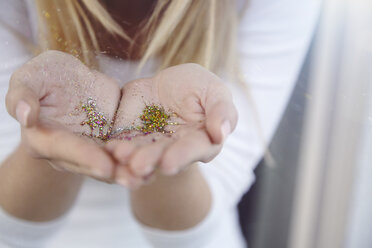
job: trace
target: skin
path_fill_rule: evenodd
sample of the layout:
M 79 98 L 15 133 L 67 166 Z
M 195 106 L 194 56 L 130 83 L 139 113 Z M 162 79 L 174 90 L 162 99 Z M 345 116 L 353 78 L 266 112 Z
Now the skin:
M 111 179 L 114 171 L 114 162 L 111 156 L 103 149 L 102 145 L 91 139 L 77 136 L 73 133 L 90 132 L 89 127 L 79 125 L 85 118 L 83 113 L 71 116 L 70 115 L 80 103 L 81 100 L 93 95 L 110 119 L 114 115 L 116 107 L 120 97 L 119 88 L 116 82 L 102 74 L 90 70 L 78 60 L 70 55 L 54 51 L 50 51 L 42 54 L 30 61 L 12 75 L 6 99 L 7 111 L 21 123 L 22 139 L 19 147 L 3 164 L 0 168 L 0 204 L 8 212 L 18 217 L 35 221 L 46 221 L 60 216 L 70 208 L 79 190 L 84 175 L 106 180 Z M 29 106 L 29 111 L 24 109 L 20 113 L 19 108 L 21 101 Z M 105 104 L 107 96 L 112 96 L 116 101 Z M 94 81 L 94 87 L 89 86 Z
M 223 141 L 230 131 L 224 134 L 221 129 L 221 125 L 225 120 L 234 129 L 237 119 L 236 112 L 229 92 L 218 77 L 195 64 L 186 64 L 168 68 L 152 78 L 136 80 L 127 84 L 123 89 L 123 96 L 118 109 L 118 116 L 115 122 L 115 128 L 129 125 L 138 118 L 139 114 L 146 104 L 157 104 L 170 109 L 176 113 L 178 117 L 172 120 L 181 124 L 168 127 L 175 132 L 170 138 L 163 134 L 152 134 L 129 141 L 114 141 L 106 145 L 119 165 L 116 172 L 116 180 L 124 186 L 139 189 L 132 191 L 132 207 L 137 218 L 145 224 L 154 227 L 169 230 L 183 230 L 196 225 L 207 215 L 211 204 L 211 195 L 207 184 L 199 170 L 199 166 L 194 164 L 196 161 L 209 162 L 218 154 L 222 146 Z M 142 184 L 147 182 L 153 177 L 152 183 L 141 187 Z
M 211 204 L 211 195 L 207 184 L 199 169 L 198 161 L 207 162 L 212 160 L 219 152 L 225 139 L 234 128 L 237 121 L 237 115 L 229 92 L 218 77 L 198 65 L 188 64 L 171 67 L 150 78 L 141 79 L 127 83 L 121 92 L 116 82 L 107 76 L 88 68 L 72 56 L 51 50 L 36 57 L 13 74 L 6 100 L 8 112 L 21 123 L 22 139 L 20 146 L 4 163 L 0 169 L 0 204 L 7 211 L 17 217 L 34 221 L 47 221 L 61 216 L 72 206 L 84 177 L 89 176 L 104 181 L 115 182 L 131 189 L 131 202 L 135 216 L 146 225 L 167 230 L 183 230 L 196 225 L 207 215 Z M 84 114 L 70 115 L 83 99 L 93 96 L 102 112 L 107 113 L 107 120 L 113 120 L 114 113 L 117 112 L 114 128 L 126 126 L 136 119 L 146 103 L 153 103 L 161 105 L 177 114 L 174 120 L 182 124 L 169 127 L 176 132 L 170 137 L 163 134 L 155 134 L 136 138 L 130 141 L 115 139 L 105 144 L 98 140 L 76 135 L 76 133 L 89 133 L 89 127 L 79 125 L 84 119 Z

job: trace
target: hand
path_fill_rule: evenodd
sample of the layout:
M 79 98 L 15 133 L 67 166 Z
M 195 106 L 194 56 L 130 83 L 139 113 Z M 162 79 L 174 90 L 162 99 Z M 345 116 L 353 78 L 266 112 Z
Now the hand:
M 126 84 L 122 90 L 122 99 L 119 106 L 113 130 L 112 141 L 107 144 L 107 150 L 110 151 L 119 165 L 116 170 L 116 181 L 127 187 L 137 187 L 143 183 L 154 173 L 155 169 L 159 168 L 162 173 L 168 175 L 174 175 L 195 161 L 207 162 L 213 159 L 221 149 L 223 142 L 235 127 L 237 120 L 237 113 L 232 101 L 231 94 L 220 79 L 210 72 L 195 64 L 186 64 L 167 68 L 154 77 L 136 80 Z M 139 116 L 145 107 L 150 105 L 161 106 L 171 115 L 167 122 L 173 124 L 165 126 L 164 133 L 157 132 L 146 135 L 137 130 L 129 130 L 142 125 Z M 117 134 L 115 130 L 128 130 Z
M 194 161 L 209 161 L 219 152 L 223 139 L 234 129 L 236 122 L 236 112 L 231 100 L 231 96 L 221 82 L 216 76 L 197 65 L 189 64 L 170 68 L 161 72 L 153 78 L 138 80 L 127 84 L 123 90 L 123 94 L 113 130 L 138 121 L 138 116 L 147 104 L 157 104 L 177 114 L 168 120 L 179 124 L 166 127 L 167 131 L 176 131 L 172 135 L 157 133 L 145 136 L 137 136 L 130 142 L 111 142 L 107 147 L 115 159 L 126 166 L 120 166 L 116 172 L 118 181 L 133 181 L 137 184 L 150 175 L 158 164 L 165 174 L 174 174 Z M 76 107 L 89 102 L 80 102 L 92 97 L 99 107 L 99 111 L 105 114 L 107 127 L 114 117 L 120 97 L 119 88 L 115 81 L 98 72 L 90 70 L 74 57 L 60 52 L 49 51 L 35 58 L 18 70 L 12 77 L 7 98 L 8 112 L 22 124 L 22 142 L 34 157 L 46 159 L 56 168 L 104 179 L 110 178 L 114 170 L 112 159 L 99 145 L 86 137 L 78 137 L 75 133 L 92 133 L 88 125 L 81 125 L 86 118 L 86 113 L 76 111 Z M 96 129 L 93 136 L 98 134 Z
M 88 124 L 82 122 L 87 119 L 87 115 L 83 110 L 78 108 L 88 104 L 87 100 L 90 96 L 95 101 L 100 112 L 105 113 L 106 128 L 110 125 L 116 110 L 120 97 L 120 90 L 118 85 L 115 81 L 96 71 L 91 70 L 74 57 L 65 53 L 54 51 L 48 51 L 36 57 L 27 63 L 12 75 L 6 101 L 8 112 L 22 124 L 22 143 L 28 150 L 34 158 L 47 159 L 54 167 L 76 173 L 83 174 L 106 180 L 112 177 L 114 163 L 108 153 L 95 141 L 86 137 L 80 137 L 75 133 L 91 135 L 91 130 Z M 92 134 L 97 136 L 97 129 Z

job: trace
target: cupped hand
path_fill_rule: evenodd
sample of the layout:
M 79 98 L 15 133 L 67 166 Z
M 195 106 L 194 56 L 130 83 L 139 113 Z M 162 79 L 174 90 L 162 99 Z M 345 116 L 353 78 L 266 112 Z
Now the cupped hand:
M 151 176 L 158 167 L 163 174 L 174 175 L 196 161 L 208 162 L 216 156 L 220 150 L 223 142 L 236 125 L 237 115 L 229 92 L 220 79 L 210 72 L 195 64 L 186 64 L 172 67 L 162 71 L 152 78 L 140 79 L 127 83 L 123 89 L 121 99 L 119 85 L 113 80 L 97 71 L 91 70 L 71 55 L 55 51 L 48 51 L 31 60 L 12 75 L 6 101 L 8 112 L 22 124 L 22 143 L 30 152 L 33 157 L 46 159 L 56 168 L 105 180 L 115 177 L 116 181 L 129 187 L 138 186 Z M 139 117 L 146 107 L 158 107 L 167 116 L 164 127 L 154 131 L 144 127 Z M 111 139 L 103 150 L 101 140 Z
M 28 150 L 33 157 L 46 159 L 56 168 L 108 180 L 112 176 L 114 164 L 109 154 L 100 145 L 97 138 L 89 139 L 100 135 L 99 129 L 101 126 L 101 134 L 106 132 L 112 121 L 120 98 L 120 88 L 115 81 L 96 71 L 91 70 L 74 57 L 65 53 L 54 51 L 47 51 L 31 60 L 14 73 L 11 78 L 6 100 L 8 112 L 21 123 L 22 131 L 22 143 Z M 104 116 L 98 116 L 94 123 L 89 121 L 87 108 L 95 108 L 97 114 L 104 113 Z M 85 134 L 85 136 L 75 134 Z
M 225 139 L 235 127 L 237 120 L 237 112 L 232 101 L 231 94 L 222 81 L 215 75 L 196 64 L 185 64 L 165 69 L 152 78 L 139 79 L 126 84 L 122 90 L 122 98 L 117 113 L 110 142 L 106 146 L 117 162 L 116 173 L 116 181 L 125 186 L 135 188 L 144 183 L 153 175 L 156 169 L 166 175 L 174 175 L 195 161 L 207 162 L 213 159 L 219 152 Z M 159 112 L 165 112 L 167 119 L 163 129 L 157 123 L 152 124 L 159 128 L 151 130 L 149 126 L 145 126 L 140 117 L 146 107 Z M 164 119 L 156 122 L 164 123 Z

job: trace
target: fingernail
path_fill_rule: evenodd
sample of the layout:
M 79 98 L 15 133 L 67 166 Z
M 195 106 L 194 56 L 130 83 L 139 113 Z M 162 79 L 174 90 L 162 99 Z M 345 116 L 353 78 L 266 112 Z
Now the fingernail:
M 131 189 L 131 190 L 135 190 L 138 189 L 143 182 L 143 180 L 137 179 L 133 179 L 133 178 L 129 180 L 128 185 L 127 187 Z
M 28 117 L 30 113 L 31 109 L 30 105 L 25 102 L 26 101 L 21 100 L 17 105 L 16 110 L 16 117 L 18 121 L 19 121 L 22 126 L 27 126 L 27 123 Z
M 221 126 L 222 140 L 224 142 L 229 134 L 231 133 L 231 126 L 229 121 L 227 120 L 225 120 Z
M 103 168 L 94 168 L 92 171 L 93 175 L 95 175 L 97 177 L 104 179 L 109 179 L 111 176 L 111 171 L 108 170 Z
M 154 172 L 152 172 L 143 177 L 145 185 L 146 184 L 148 184 L 153 181 L 154 177 Z
M 117 183 L 122 186 L 127 187 L 128 187 L 128 181 L 124 178 L 120 178 L 116 180 Z
M 152 167 L 154 166 L 151 165 L 147 165 L 149 166 L 144 167 L 142 172 L 144 175 L 148 175 L 152 173 Z

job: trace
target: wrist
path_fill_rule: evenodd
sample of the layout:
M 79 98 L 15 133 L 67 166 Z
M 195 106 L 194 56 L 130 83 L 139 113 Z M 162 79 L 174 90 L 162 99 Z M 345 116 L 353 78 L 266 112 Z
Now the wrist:
M 142 223 L 151 227 L 167 230 L 184 230 L 195 226 L 203 220 L 208 213 L 211 207 L 211 194 L 208 186 L 197 164 L 191 164 L 188 169 L 184 170 L 173 176 L 166 176 L 158 172 L 157 178 L 151 183 L 131 192 L 131 198 L 132 210 L 137 219 Z
M 173 185 L 171 184 L 187 183 L 188 181 L 193 182 L 194 178 L 199 176 L 199 168 L 197 163 L 194 163 L 189 165 L 185 167 L 176 174 L 172 175 L 164 175 L 161 169 L 156 169 L 151 177 L 149 178 L 148 183 L 145 184 L 144 187 L 149 186 L 153 187 L 155 185 L 161 186 L 165 186 L 167 187 Z
M 50 160 L 45 158 L 39 158 L 31 153 L 25 145 L 21 143 L 19 146 L 11 156 L 13 163 L 12 161 L 13 166 L 22 166 L 24 171 L 30 170 L 37 171 L 40 176 L 48 176 L 49 178 L 62 177 L 67 179 L 70 178 L 78 179 L 82 180 L 83 178 L 82 176 L 68 171 L 61 168 L 54 163 Z
M 54 219 L 64 214 L 72 205 L 79 191 L 82 181 L 82 177 L 71 173 L 58 171 L 54 169 L 43 159 L 34 159 L 26 152 L 22 146 L 19 146 L 15 152 L 6 160 L 0 168 L 0 205 L 9 213 L 19 218 L 34 221 L 46 221 Z

